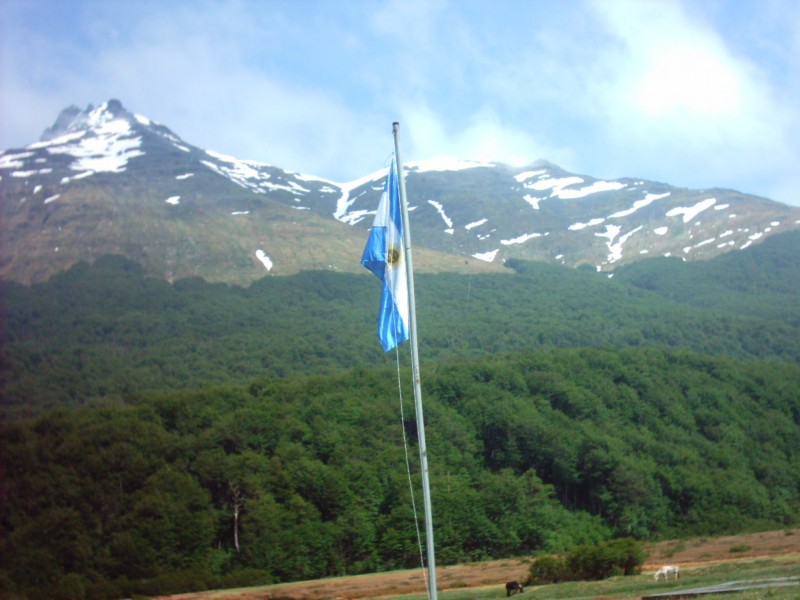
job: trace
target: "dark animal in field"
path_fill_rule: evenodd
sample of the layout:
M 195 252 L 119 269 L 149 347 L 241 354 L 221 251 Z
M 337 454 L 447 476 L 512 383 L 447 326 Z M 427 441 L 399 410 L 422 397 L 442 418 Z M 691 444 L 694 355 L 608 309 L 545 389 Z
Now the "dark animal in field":
M 522 593 L 524 590 L 523 586 L 519 582 L 515 581 L 511 581 L 506 583 L 506 587 L 507 597 L 509 597 L 516 593 Z

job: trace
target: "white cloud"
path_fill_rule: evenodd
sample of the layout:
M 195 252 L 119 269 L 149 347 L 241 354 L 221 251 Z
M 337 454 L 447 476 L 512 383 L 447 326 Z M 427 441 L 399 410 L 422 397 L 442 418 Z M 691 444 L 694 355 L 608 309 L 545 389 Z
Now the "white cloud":
M 615 2 L 598 2 L 594 5 L 611 34 L 625 46 L 617 56 L 619 71 L 618 85 L 622 85 L 625 110 L 633 109 L 644 114 L 659 117 L 687 116 L 696 114 L 717 119 L 728 117 L 741 110 L 746 83 L 749 78 L 744 64 L 737 63 L 715 32 L 704 24 L 692 19 L 677 2 L 635 2 L 619 0 Z
M 629 175 L 691 187 L 732 187 L 800 204 L 800 141 L 800 4 L 793 0 L 735 3 L 712 0 L 570 0 L 547 2 L 504 0 L 499 4 L 445 0 L 386 0 L 278 2 L 211 0 L 183 3 L 142 0 L 110 3 L 93 0 L 5 0 L 9 24 L 2 39 L 0 146 L 17 147 L 34 141 L 64 107 L 120 99 L 127 108 L 169 126 L 186 141 L 208 149 L 340 181 L 355 179 L 382 167 L 391 149 L 391 121 L 400 120 L 404 161 L 423 160 L 440 156 L 522 164 L 542 157 L 577 173 L 608 179 Z
M 452 125 L 432 110 L 414 103 L 410 103 L 402 108 L 401 132 L 408 141 L 403 147 L 404 160 L 423 160 L 434 157 L 447 156 L 486 162 L 502 162 L 514 165 L 524 165 L 538 158 L 559 156 L 566 157 L 565 150 L 544 147 L 522 129 L 503 122 L 489 109 L 468 116 L 463 123 Z
M 606 48 L 606 60 L 614 64 L 614 76 L 607 81 L 595 82 L 597 95 L 607 115 L 609 144 L 623 155 L 628 173 L 648 177 L 658 165 L 662 179 L 678 185 L 735 187 L 731 172 L 741 183 L 748 177 L 755 181 L 782 177 L 797 157 L 797 147 L 787 126 L 797 109 L 781 103 L 765 73 L 749 60 L 736 53 L 700 15 L 689 13 L 680 2 L 636 2 L 619 0 L 592 4 L 617 44 Z M 616 176 L 622 166 L 609 164 Z

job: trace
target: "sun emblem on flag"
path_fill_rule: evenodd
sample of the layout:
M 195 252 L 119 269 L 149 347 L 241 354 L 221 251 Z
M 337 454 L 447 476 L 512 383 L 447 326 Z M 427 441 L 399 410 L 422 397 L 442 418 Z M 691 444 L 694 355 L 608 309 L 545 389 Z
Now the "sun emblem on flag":
M 397 268 L 401 262 L 402 256 L 401 247 L 394 245 L 390 245 L 387 251 L 387 264 L 393 268 Z

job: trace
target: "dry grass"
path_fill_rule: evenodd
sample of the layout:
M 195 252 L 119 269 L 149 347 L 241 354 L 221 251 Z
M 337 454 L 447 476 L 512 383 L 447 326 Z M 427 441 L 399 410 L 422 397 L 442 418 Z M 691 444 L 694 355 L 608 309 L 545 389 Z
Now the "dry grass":
M 424 592 L 425 581 L 421 570 L 414 570 L 354 576 L 240 589 L 202 592 L 160 597 L 163 600 L 321 600 L 372 598 L 379 596 L 396 596 Z M 652 571 L 665 564 L 690 567 L 713 563 L 723 563 L 794 555 L 800 557 L 800 529 L 794 529 L 715 538 L 701 538 L 660 542 L 646 547 L 648 558 L 643 571 Z M 499 586 L 510 580 L 526 580 L 531 563 L 531 558 L 499 560 L 437 568 L 437 589 L 450 590 Z M 741 552 L 731 552 L 731 547 L 742 548 Z

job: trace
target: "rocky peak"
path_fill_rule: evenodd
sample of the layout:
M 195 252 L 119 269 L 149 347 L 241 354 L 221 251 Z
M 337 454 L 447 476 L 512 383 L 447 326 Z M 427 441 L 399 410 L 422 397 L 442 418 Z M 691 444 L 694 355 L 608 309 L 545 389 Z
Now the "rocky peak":
M 80 110 L 77 106 L 72 105 L 61 111 L 53 125 L 45 130 L 40 138 L 40 141 L 48 141 L 59 137 L 65 134 L 92 128 L 111 120 L 127 117 L 129 114 L 119 100 L 112 99 L 95 108 L 91 103 L 85 110 Z

